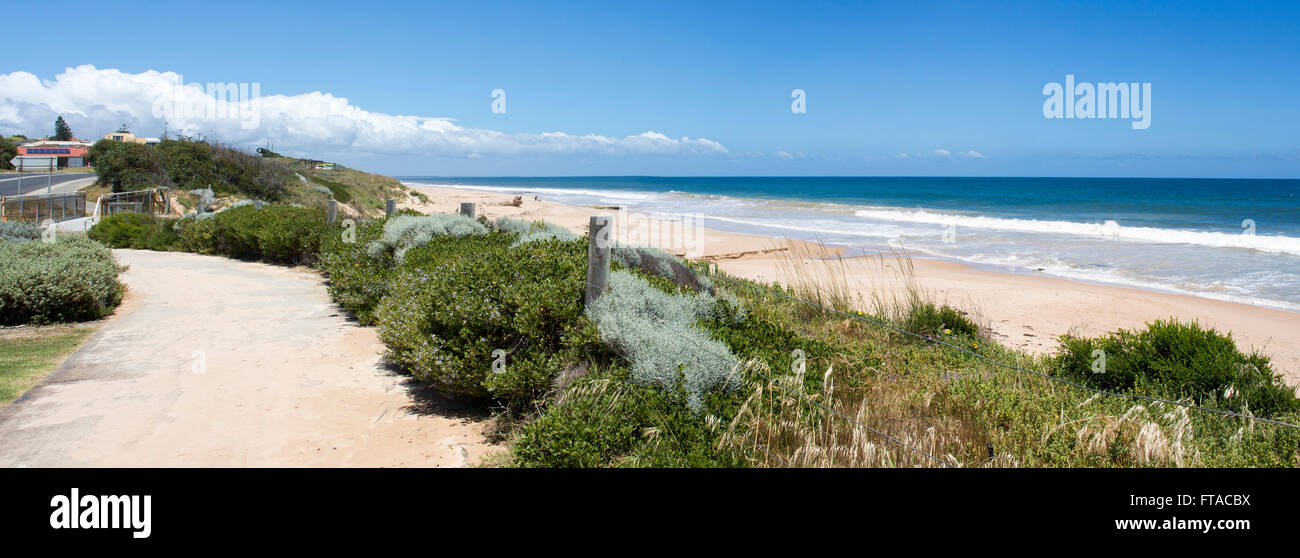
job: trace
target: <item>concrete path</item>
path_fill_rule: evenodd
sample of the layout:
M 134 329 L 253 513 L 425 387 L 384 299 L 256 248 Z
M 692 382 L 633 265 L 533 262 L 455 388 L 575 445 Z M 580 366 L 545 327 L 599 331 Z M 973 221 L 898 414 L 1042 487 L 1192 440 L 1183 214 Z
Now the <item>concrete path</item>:
M 20 399 L 0 410 L 0 467 L 90 466 L 94 467 L 235 466 L 464 466 L 493 448 L 484 441 L 483 411 L 474 404 L 447 400 L 380 366 L 382 347 L 373 328 L 359 327 L 330 301 L 322 278 L 314 272 L 191 254 L 114 250 L 120 261 L 131 268 L 121 276 L 130 289 L 122 306 L 74 355 Z

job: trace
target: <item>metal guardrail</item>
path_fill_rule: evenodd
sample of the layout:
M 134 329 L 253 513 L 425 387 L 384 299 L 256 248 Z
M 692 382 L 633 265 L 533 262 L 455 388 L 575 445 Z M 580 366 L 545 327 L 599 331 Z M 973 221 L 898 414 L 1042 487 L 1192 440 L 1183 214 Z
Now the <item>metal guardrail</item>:
M 127 212 L 154 214 L 165 214 L 170 212 L 170 188 L 151 188 L 137 191 L 111 193 L 101 196 L 95 205 L 92 217 L 96 219 L 100 217 L 116 213 Z
M 39 194 L 28 194 L 13 196 L 0 196 L 0 221 L 27 221 L 39 223 L 45 220 L 61 221 L 86 216 L 86 194 L 79 192 Z

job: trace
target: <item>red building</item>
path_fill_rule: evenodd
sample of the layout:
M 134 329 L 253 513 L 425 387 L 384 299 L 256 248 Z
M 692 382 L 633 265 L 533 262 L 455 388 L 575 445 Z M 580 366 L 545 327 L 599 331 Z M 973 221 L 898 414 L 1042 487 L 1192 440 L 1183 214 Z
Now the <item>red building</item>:
M 92 143 L 86 141 L 74 139 L 69 141 L 45 140 L 38 140 L 21 145 L 17 147 L 18 155 L 23 156 L 52 156 L 58 158 L 58 164 L 59 168 L 86 166 L 85 158 Z

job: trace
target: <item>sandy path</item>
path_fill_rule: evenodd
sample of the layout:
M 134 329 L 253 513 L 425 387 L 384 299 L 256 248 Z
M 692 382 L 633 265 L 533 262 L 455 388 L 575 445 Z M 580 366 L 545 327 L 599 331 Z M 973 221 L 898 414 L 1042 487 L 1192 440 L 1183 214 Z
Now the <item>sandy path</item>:
M 116 256 L 131 269 L 121 276 L 130 289 L 126 302 L 84 346 L 37 386 L 0 412 L 0 466 L 326 466 L 458 466 L 470 464 L 491 448 L 483 437 L 482 411 L 471 404 L 447 400 L 380 366 L 381 345 L 374 329 L 356 326 L 329 298 L 322 278 L 313 272 L 190 254 L 115 249 Z

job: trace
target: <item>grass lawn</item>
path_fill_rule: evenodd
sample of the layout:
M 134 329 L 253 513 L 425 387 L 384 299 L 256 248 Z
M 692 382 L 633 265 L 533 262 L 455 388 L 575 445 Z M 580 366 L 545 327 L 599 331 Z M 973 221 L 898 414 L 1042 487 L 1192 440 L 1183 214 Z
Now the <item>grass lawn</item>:
M 0 332 L 0 406 L 6 405 L 20 396 L 53 370 L 91 334 L 98 329 L 98 324 L 75 324 L 66 326 L 22 327 Z

